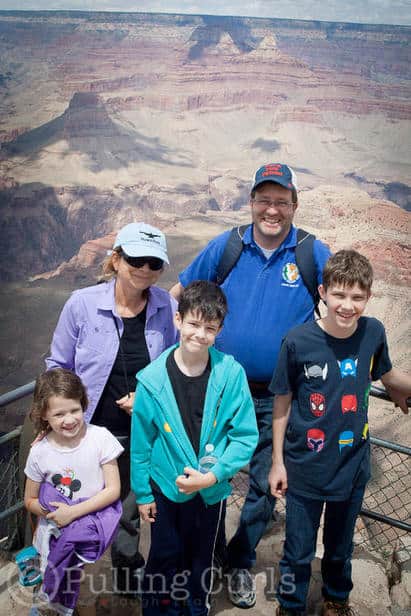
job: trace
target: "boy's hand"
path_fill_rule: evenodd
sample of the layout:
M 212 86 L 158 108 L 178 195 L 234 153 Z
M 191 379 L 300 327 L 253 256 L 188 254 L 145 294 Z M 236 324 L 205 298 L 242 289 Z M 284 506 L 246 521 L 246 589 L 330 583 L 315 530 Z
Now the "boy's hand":
M 117 400 L 116 399 L 116 404 L 124 411 L 129 415 L 133 414 L 132 413 L 133 406 L 135 394 L 135 392 L 130 392 L 130 393 Z
M 411 396 L 411 375 L 393 367 L 390 371 L 381 376 L 381 380 L 395 406 L 399 406 L 404 414 L 408 414 L 408 405 L 407 398 Z
M 46 519 L 54 521 L 59 528 L 65 526 L 69 524 L 76 519 L 74 508 L 74 506 L 70 506 L 64 503 L 56 501 L 58 502 L 50 502 L 49 504 L 57 508 L 56 510 L 51 512 L 46 515 Z
M 156 521 L 155 520 L 157 512 L 155 500 L 153 502 L 145 504 L 142 504 L 138 505 L 138 508 L 141 519 L 144 521 L 152 523 Z
M 394 403 L 396 407 L 398 406 L 404 414 L 409 414 L 408 404 L 407 400 L 408 400 L 410 394 L 406 395 L 398 390 L 392 387 L 385 385 L 388 395 Z
M 285 494 L 288 486 L 287 477 L 287 473 L 284 464 L 273 464 L 270 471 L 268 479 L 272 495 L 276 497 L 283 497 Z
M 184 475 L 177 476 L 176 483 L 181 493 L 190 494 L 209 487 L 215 484 L 217 480 L 214 474 L 210 471 L 206 473 L 203 473 L 190 467 L 184 467 Z

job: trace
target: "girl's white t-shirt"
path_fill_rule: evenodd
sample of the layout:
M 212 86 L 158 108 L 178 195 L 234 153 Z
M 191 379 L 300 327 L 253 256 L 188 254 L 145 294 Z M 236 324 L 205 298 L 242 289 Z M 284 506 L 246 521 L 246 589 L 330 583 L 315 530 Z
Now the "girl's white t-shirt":
M 86 433 L 78 446 L 72 449 L 60 448 L 45 437 L 31 448 L 24 471 L 27 477 L 38 483 L 46 481 L 54 485 L 63 494 L 73 500 L 92 497 L 104 488 L 104 481 L 102 465 L 118 458 L 124 449 L 116 438 L 104 427 L 92 425 L 87 425 Z M 32 543 L 42 557 L 40 567 L 43 574 L 47 565 L 50 534 L 58 537 L 60 532 L 54 523 L 44 518 L 40 518 Z
M 104 488 L 102 465 L 118 458 L 124 449 L 116 438 L 104 427 L 88 424 L 86 433 L 80 443 L 74 448 L 61 448 L 50 442 L 47 436 L 31 447 L 24 472 L 28 478 L 39 483 L 46 481 L 52 484 L 63 494 L 72 500 L 80 498 L 89 498 L 96 494 Z

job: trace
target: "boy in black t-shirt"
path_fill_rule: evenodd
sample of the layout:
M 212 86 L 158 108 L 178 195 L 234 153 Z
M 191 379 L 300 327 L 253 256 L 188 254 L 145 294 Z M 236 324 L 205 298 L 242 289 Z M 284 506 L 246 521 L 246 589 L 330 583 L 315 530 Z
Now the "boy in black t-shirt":
M 229 479 L 249 461 L 259 438 L 253 405 L 244 369 L 232 357 L 213 348 L 214 341 L 221 328 L 227 308 L 225 296 L 217 284 L 206 281 L 195 281 L 186 287 L 180 299 L 175 321 L 180 333 L 180 344 L 169 349 L 137 375 L 138 384 L 133 408 L 131 442 L 131 472 L 132 486 L 142 519 L 151 522 L 151 544 L 144 577 L 142 603 L 144 616 L 173 615 L 207 616 L 209 610 L 209 597 L 214 548 L 224 501 L 231 491 Z
M 368 427 L 368 398 L 372 380 L 381 379 L 393 401 L 407 414 L 407 397 L 411 395 L 411 378 L 391 366 L 383 324 L 376 319 L 362 316 L 371 293 L 373 272 L 369 261 L 354 250 L 341 250 L 328 260 L 323 273 L 323 284 L 319 286 L 320 295 L 327 307 L 327 316 L 315 322 L 306 323 L 290 331 L 283 342 L 278 363 L 269 389 L 275 394 L 273 421 L 273 462 L 269 477 L 272 495 L 279 497 L 287 492 L 286 533 L 283 557 L 280 562 L 280 581 L 277 591 L 279 605 L 277 615 L 304 614 L 320 518 L 325 503 L 322 568 L 324 604 L 322 614 L 326 616 L 355 614 L 347 601 L 352 588 L 351 569 L 352 543 L 356 519 L 361 507 L 365 487 L 370 475 Z

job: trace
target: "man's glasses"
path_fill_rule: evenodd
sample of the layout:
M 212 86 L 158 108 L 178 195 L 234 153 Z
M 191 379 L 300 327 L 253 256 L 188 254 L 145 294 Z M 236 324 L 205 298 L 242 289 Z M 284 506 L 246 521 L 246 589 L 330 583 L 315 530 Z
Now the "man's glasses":
M 273 206 L 279 209 L 285 209 L 290 207 L 294 204 L 293 203 L 288 201 L 283 200 L 279 200 L 259 199 L 253 199 L 253 203 L 259 207 L 263 209 L 265 209 L 271 206 Z
M 131 257 L 122 252 L 121 255 L 128 265 L 135 268 L 142 268 L 147 263 L 149 267 L 152 271 L 158 271 L 162 269 L 164 264 L 163 260 L 155 257 Z

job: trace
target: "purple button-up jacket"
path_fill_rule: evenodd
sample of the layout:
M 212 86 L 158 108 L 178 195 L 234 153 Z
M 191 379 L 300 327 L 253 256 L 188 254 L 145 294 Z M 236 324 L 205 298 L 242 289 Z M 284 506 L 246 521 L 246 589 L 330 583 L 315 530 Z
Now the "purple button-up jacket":
M 55 330 L 51 344 L 50 355 L 46 360 L 47 369 L 62 367 L 75 372 L 81 379 L 87 390 L 89 401 L 85 414 L 85 421 L 90 422 L 110 374 L 119 348 L 119 339 L 114 320 L 116 319 L 121 337 L 123 330 L 123 322 L 116 312 L 114 292 L 115 279 L 108 282 L 74 291 L 64 306 Z M 173 318 L 178 305 L 166 290 L 153 286 L 149 290 L 145 331 L 145 336 L 150 359 L 154 359 L 163 351 L 177 341 L 177 331 L 174 325 Z

